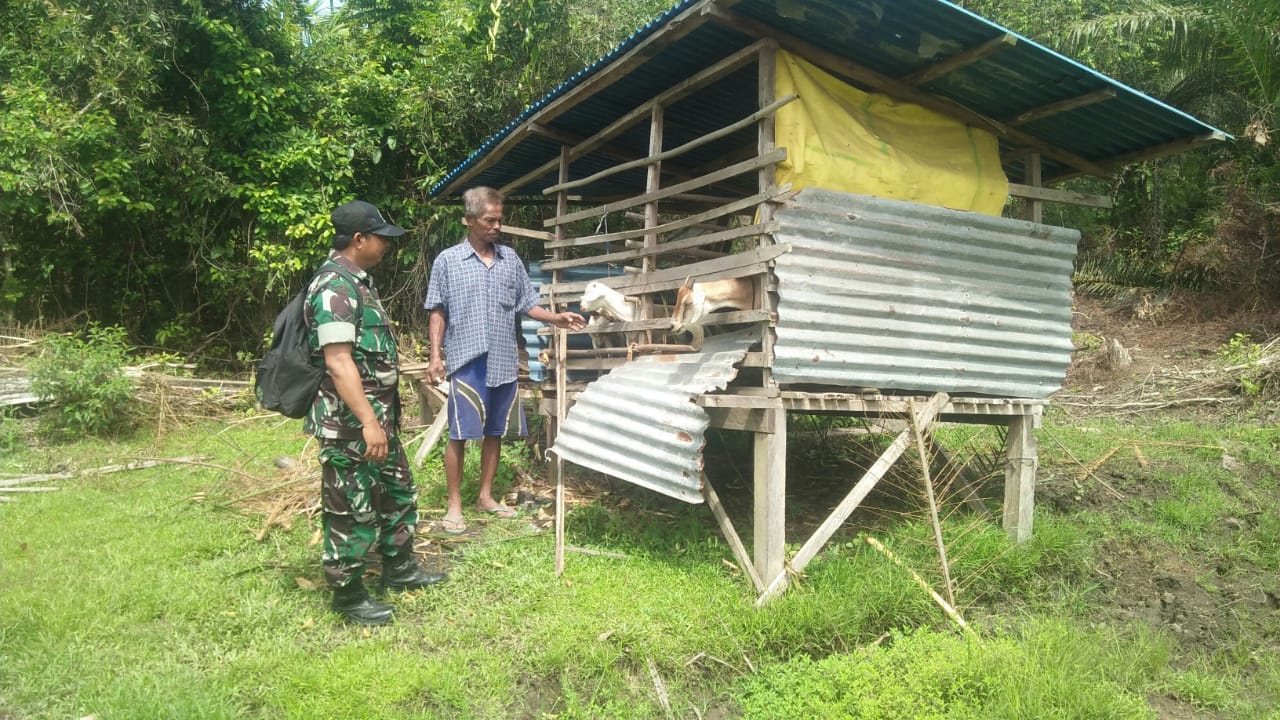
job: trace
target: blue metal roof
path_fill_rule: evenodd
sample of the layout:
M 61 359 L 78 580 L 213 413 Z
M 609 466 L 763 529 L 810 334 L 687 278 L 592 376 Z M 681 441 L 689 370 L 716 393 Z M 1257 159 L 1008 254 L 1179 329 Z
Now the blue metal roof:
M 998 123 L 1016 125 L 1016 131 L 1103 168 L 1111 168 L 1207 139 L 1229 137 L 1212 126 L 944 0 L 723 0 L 716 4 L 723 12 L 701 12 L 714 4 L 706 0 L 683 0 L 530 106 L 489 139 L 431 189 L 432 197 L 448 197 L 474 185 L 504 187 L 559 156 L 560 143 L 542 134 L 516 130 L 535 123 L 563 137 L 587 138 L 644 102 L 700 70 L 758 40 L 760 26 L 893 79 L 901 79 L 956 54 L 1012 34 L 1017 43 L 915 87 Z M 664 147 L 673 147 L 750 114 L 756 108 L 756 67 L 751 64 L 664 110 Z M 647 123 L 642 122 L 610 141 L 609 152 L 598 150 L 573 162 L 574 177 L 582 177 L 617 163 L 619 154 L 639 157 L 648 154 Z M 638 66 L 566 106 L 557 101 L 637 47 L 650 44 L 654 51 Z M 684 167 L 695 168 L 739 147 L 754 147 L 755 129 L 748 129 L 679 158 Z M 644 188 L 644 171 L 622 174 L 574 191 L 588 197 L 636 193 Z M 1020 124 L 1013 121 L 1019 114 L 1100 91 L 1111 91 L 1111 98 Z M 1013 181 L 1022 181 L 1026 143 L 1016 137 L 1000 136 L 1005 171 Z M 1079 169 L 1060 159 L 1043 156 L 1042 174 L 1046 182 L 1079 174 Z M 554 169 L 508 190 L 511 195 L 537 195 L 557 179 Z M 662 36 L 678 26 L 672 21 L 686 13 L 684 34 L 667 43 Z

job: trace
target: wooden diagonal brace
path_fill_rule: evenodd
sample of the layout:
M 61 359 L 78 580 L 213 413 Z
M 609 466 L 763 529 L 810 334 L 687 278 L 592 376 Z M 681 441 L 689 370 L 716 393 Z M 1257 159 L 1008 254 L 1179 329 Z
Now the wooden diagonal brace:
M 760 577 L 730 519 L 724 509 L 717 494 L 704 473 L 701 478 L 701 492 L 713 514 L 740 567 L 751 581 L 757 593 L 762 593 L 765 589 L 764 582 Z
M 947 393 L 936 393 L 924 404 L 916 408 L 912 425 L 902 430 L 891 445 L 887 448 L 822 524 L 797 552 L 789 564 L 794 572 L 799 573 L 816 555 L 835 532 L 861 503 L 874 487 L 908 448 L 915 428 L 923 432 L 932 424 L 941 410 L 950 399 Z M 785 570 L 772 580 L 756 603 L 758 607 L 785 589 L 787 574 Z

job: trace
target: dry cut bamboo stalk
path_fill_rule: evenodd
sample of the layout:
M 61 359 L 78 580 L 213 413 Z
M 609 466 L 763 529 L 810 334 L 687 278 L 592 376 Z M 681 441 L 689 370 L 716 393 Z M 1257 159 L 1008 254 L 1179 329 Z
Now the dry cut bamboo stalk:
M 930 596 L 957 625 L 971 635 L 973 632 L 954 607 L 943 598 L 934 590 L 913 570 L 904 563 L 893 553 L 872 536 L 864 536 L 865 541 L 875 549 L 890 559 L 894 564 L 908 572 L 916 583 L 926 591 Z

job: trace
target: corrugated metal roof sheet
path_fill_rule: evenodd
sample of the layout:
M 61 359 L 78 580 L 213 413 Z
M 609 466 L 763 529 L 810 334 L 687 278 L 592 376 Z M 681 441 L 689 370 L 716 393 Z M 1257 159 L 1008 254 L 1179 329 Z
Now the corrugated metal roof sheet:
M 1113 90 L 1114 98 L 1021 125 L 1017 129 L 1098 164 L 1177 142 L 1221 132 L 1205 123 L 1019 35 L 1015 45 L 924 84 L 920 89 L 957 103 L 988 118 L 1003 122 L 1029 110 L 1101 90 Z M 674 19 L 703 0 L 682 1 L 526 109 L 432 188 L 432 195 L 454 194 L 464 188 L 457 180 L 478 165 L 484 167 L 464 184 L 501 187 L 558 155 L 558 144 L 528 133 L 498 157 L 489 157 L 499 144 L 526 122 L 536 121 L 581 137 L 589 137 L 623 114 L 701 69 L 755 41 L 753 36 L 699 15 L 686 21 L 703 24 L 676 41 L 655 51 L 642 65 L 548 120 L 538 113 L 636 47 L 667 30 Z M 730 10 L 892 78 L 902 78 L 965 49 L 974 48 L 1010 32 L 1006 29 L 943 0 L 740 0 Z M 755 106 L 755 68 L 748 67 L 664 113 L 669 131 L 698 136 L 746 114 L 738 105 Z M 1015 143 L 1003 142 L 1006 173 L 1015 180 L 1022 178 L 1022 161 Z M 620 137 L 615 145 L 642 155 L 647 151 L 647 133 L 637 132 Z M 614 180 L 584 193 L 590 196 L 637 191 Z M 1045 157 L 1042 171 L 1045 178 L 1071 173 L 1073 168 Z M 527 183 L 512 194 L 535 194 L 554 180 L 549 176 Z
M 759 333 L 754 327 L 708 338 L 699 352 L 641 357 L 616 368 L 589 385 L 570 409 L 549 452 L 558 454 L 563 459 L 690 503 L 701 503 L 700 481 L 704 435 L 710 420 L 705 410 L 693 402 L 696 396 L 725 387 L 738 374 L 734 365 L 742 360 L 752 344 L 759 341 Z
M 1020 398 L 1045 398 L 1060 388 L 1071 355 L 1071 274 L 1079 233 L 1073 230 L 880 198 L 807 188 L 775 215 L 781 229 L 774 236 L 793 249 L 776 260 L 779 297 L 773 377 L 781 383 L 807 383 L 926 392 L 971 393 Z

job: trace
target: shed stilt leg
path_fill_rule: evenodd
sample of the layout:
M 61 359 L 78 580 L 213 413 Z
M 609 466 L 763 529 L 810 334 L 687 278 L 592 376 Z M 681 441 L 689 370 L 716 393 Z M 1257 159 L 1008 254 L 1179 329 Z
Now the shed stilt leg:
M 1023 542 L 1031 537 L 1033 519 L 1035 480 L 1037 461 L 1037 443 L 1034 433 L 1035 418 L 1029 414 L 1011 417 L 1006 440 L 1007 462 L 1006 466 L 1003 523 L 1005 529 L 1015 542 Z
M 785 498 L 787 446 L 785 409 L 766 410 L 766 423 L 773 432 L 758 432 L 754 434 L 754 564 L 759 575 L 767 581 L 782 573 L 785 554 Z

